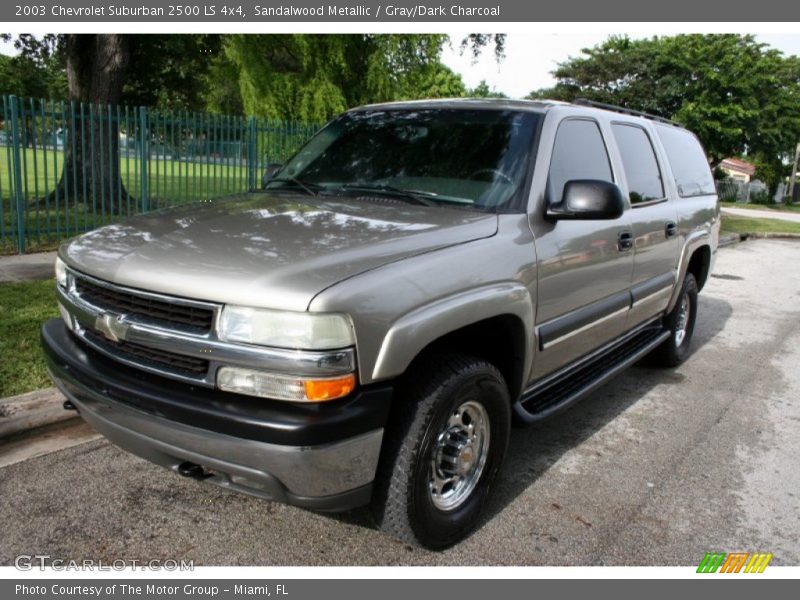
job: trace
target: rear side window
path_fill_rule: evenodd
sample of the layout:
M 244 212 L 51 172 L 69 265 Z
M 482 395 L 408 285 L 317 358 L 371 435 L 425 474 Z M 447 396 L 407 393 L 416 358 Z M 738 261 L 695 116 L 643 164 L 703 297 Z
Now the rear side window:
M 712 194 L 716 193 L 713 177 L 705 154 L 697 138 L 687 131 L 674 127 L 657 126 L 658 135 L 664 147 L 674 177 L 678 192 L 681 197 L 687 197 Z
M 611 127 L 620 152 L 627 179 L 631 204 L 639 203 L 664 198 L 664 191 L 661 175 L 653 148 L 648 135 L 643 129 L 637 126 L 615 123 Z
M 550 202 L 560 202 L 565 185 L 569 180 L 586 179 L 613 181 L 608 153 L 600 129 L 595 121 L 582 119 L 569 119 L 562 122 L 558 127 L 552 155 L 548 179 L 548 195 Z

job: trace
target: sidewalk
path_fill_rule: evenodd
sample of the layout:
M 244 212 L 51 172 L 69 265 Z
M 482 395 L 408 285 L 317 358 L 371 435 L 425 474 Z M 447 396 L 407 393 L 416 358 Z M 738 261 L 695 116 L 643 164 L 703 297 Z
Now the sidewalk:
M 54 277 L 54 263 L 57 252 L 32 253 L 20 256 L 19 255 L 3 256 L 0 257 L 0 283 L 18 282 L 32 280 L 42 280 Z
M 721 210 L 723 214 L 742 217 L 772 219 L 800 223 L 800 213 L 784 211 L 764 209 L 764 210 L 744 208 L 726 207 L 722 207 Z

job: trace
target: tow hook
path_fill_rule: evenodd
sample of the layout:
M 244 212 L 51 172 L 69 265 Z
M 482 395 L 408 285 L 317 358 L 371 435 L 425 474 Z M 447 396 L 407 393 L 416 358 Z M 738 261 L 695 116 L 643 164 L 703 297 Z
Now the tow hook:
M 203 466 L 188 461 L 180 464 L 177 468 L 178 473 L 182 476 L 198 480 L 202 480 L 214 476 L 211 472 L 206 471 Z

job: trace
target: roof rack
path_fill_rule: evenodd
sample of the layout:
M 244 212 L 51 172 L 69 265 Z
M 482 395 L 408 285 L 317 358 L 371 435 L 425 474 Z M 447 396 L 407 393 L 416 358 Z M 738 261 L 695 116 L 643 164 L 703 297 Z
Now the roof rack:
M 655 115 L 641 111 L 636 110 L 614 105 L 594 101 L 584 98 L 577 98 L 573 100 L 572 104 L 582 106 L 592 107 L 629 115 L 636 116 L 679 127 L 681 126 L 674 121 Z

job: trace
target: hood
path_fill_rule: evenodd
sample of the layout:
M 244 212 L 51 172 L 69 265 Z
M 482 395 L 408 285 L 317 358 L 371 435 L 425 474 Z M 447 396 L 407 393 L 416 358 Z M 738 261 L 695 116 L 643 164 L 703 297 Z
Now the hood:
M 59 253 L 68 265 L 84 273 L 125 286 L 208 301 L 292 310 L 306 310 L 314 295 L 337 282 L 403 258 L 494 235 L 497 230 L 497 215 L 449 208 L 417 206 L 389 200 L 346 198 L 306 198 L 281 194 L 254 193 L 221 200 L 150 213 L 97 229 L 64 244 Z

